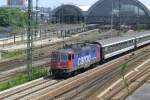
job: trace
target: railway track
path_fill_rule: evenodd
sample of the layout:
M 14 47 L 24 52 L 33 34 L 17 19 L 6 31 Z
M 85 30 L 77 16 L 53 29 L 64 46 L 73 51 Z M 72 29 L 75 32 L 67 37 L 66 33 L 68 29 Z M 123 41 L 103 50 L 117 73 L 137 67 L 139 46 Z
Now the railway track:
M 121 73 L 117 73 L 119 74 L 115 73 L 115 77 L 113 77 L 109 80 L 103 85 L 95 88 L 93 91 L 94 92 L 90 92 L 87 98 L 89 99 L 87 100 L 91 100 L 93 98 L 97 99 L 94 97 L 98 97 L 96 96 L 98 95 L 104 91 L 105 91 L 105 88 L 106 90 L 109 86 L 117 81 L 119 81 L 117 80 L 121 78 L 121 74 L 120 76 Z M 136 59 L 138 60 L 132 63 L 128 64 L 128 67 L 131 67 L 127 69 L 126 70 L 124 73 L 125 74 L 129 74 L 127 73 L 131 71 L 131 73 L 134 69 L 135 68 L 140 64 L 144 62 L 144 60 L 148 59 L 149 56 L 150 58 L 150 54 L 146 55 L 145 54 L 145 58 L 144 56 L 139 59 Z M 110 88 L 109 91 L 113 91 L 117 89 L 118 86 L 121 86 L 118 84 L 114 89 L 114 90 Z M 110 100 L 111 99 L 105 98 L 106 100 Z M 123 100 L 121 99 L 113 99 L 116 100 Z M 133 74 L 132 74 L 133 76 L 135 75 Z M 112 94 L 111 96 L 113 96 Z
M 97 89 L 103 91 L 104 88 L 109 87 L 107 86 L 111 84 L 116 81 L 117 81 L 118 77 L 119 79 L 120 77 L 121 68 L 118 68 L 114 69 L 114 70 L 107 73 L 99 77 L 93 81 L 82 86 L 82 85 L 79 87 L 72 90 L 67 93 L 65 93 L 65 94 L 58 97 L 59 98 L 66 100 L 67 99 L 76 99 L 74 100 L 81 99 L 87 99 L 92 100 L 94 97 L 96 100 L 95 96 L 91 96 L 91 94 L 93 94 Z M 129 60 L 124 63 L 127 63 L 128 68 L 129 67 L 125 72 L 126 73 L 131 70 L 139 64 L 139 61 L 141 64 L 141 60 L 147 59 L 148 57 L 146 56 L 150 55 L 150 51 L 148 50 L 147 50 L 142 53 L 140 54 L 143 55 L 139 57 L 135 56 L 135 57 L 131 59 L 127 59 Z M 114 99 L 117 100 L 119 99 Z
M 10 60 L 10 61 L 0 63 L 0 72 L 10 70 L 18 67 L 19 66 L 25 66 L 27 62 L 26 59 L 26 55 L 24 54 L 21 59 Z M 49 57 L 51 50 L 53 50 L 57 49 L 60 45 L 56 46 L 55 44 L 54 46 L 52 46 L 49 48 L 47 48 L 47 51 L 50 49 L 51 49 L 48 54 L 46 51 L 45 53 L 43 53 L 39 51 L 36 51 L 38 52 L 33 55 L 34 62 L 40 62 L 44 59 L 51 59 Z M 42 51 L 44 52 L 44 50 Z
M 128 74 L 127 73 L 126 78 L 128 81 L 128 91 L 126 91 L 124 87 L 118 87 L 117 90 L 119 91 L 114 92 L 114 95 L 110 98 L 115 99 L 121 99 L 121 100 L 126 98 L 127 96 L 131 95 L 133 91 L 140 87 L 142 85 L 147 81 L 148 81 L 150 74 L 150 59 L 149 62 L 146 66 L 146 63 L 143 68 L 142 66 L 142 69 L 139 70 L 135 70 L 135 72 L 133 72 L 132 76 Z
M 4 75 L 0 76 L 0 84 L 5 83 L 13 79 L 16 75 L 16 73 L 11 73 L 13 74 Z
M 125 75 L 126 80 L 127 78 L 128 84 L 128 89 L 127 91 L 127 87 L 124 86 L 123 81 L 119 80 L 115 83 L 113 84 L 111 88 L 108 88 L 112 90 L 110 91 L 106 91 L 106 90 L 99 95 L 98 97 L 102 99 L 102 98 L 107 100 L 111 99 L 116 100 L 121 100 L 126 99 L 124 98 L 131 94 L 133 87 L 130 86 L 133 85 L 137 84 L 139 86 L 135 88 L 134 86 L 134 90 L 135 89 L 139 87 L 140 85 L 144 84 L 144 81 L 145 83 L 148 77 L 149 75 L 150 77 L 150 65 L 148 62 L 147 65 L 143 65 L 143 67 L 141 67 L 141 69 L 132 71 Z
M 74 96 L 78 97 L 77 96 L 77 94 L 80 94 L 85 88 L 86 90 L 88 85 L 89 87 L 92 82 L 92 84 L 97 80 L 98 76 L 108 75 L 107 74 L 109 73 L 116 69 L 116 65 L 120 66 L 118 65 L 125 63 L 126 60 L 122 59 L 123 60 L 116 59 L 118 60 L 113 60 L 116 62 L 109 62 L 109 64 L 103 65 L 102 65 L 100 69 L 96 68 L 87 72 L 84 73 L 80 75 L 70 79 L 63 83 L 57 84 L 53 87 L 49 87 L 47 91 L 49 90 L 49 93 L 45 92 L 44 94 L 43 92 L 43 95 L 38 97 L 38 95 L 33 95 L 30 97 L 31 99 L 36 98 L 37 100 L 44 99 L 52 99 L 56 98 L 60 99 L 61 98 L 65 99 L 69 99 L 73 97 Z M 132 60 L 128 58 L 128 62 L 130 60 Z M 83 97 L 82 99 L 84 99 Z M 66 97 L 68 98 L 65 98 Z
M 1 99 L 11 100 L 9 99 L 14 100 L 19 99 L 27 96 L 38 91 L 40 91 L 59 82 L 62 80 L 45 79 L 41 78 L 39 79 L 38 79 L 34 81 L 30 82 L 20 86 L 13 88 L 12 89 L 1 92 L 0 93 L 0 99 L 3 100 Z
M 0 84 L 3 83 L 9 82 L 10 81 L 14 79 L 15 77 L 16 76 L 20 74 L 20 73 L 24 73 L 26 70 L 26 64 L 25 66 L 21 66 L 17 68 L 14 68 L 14 69 L 2 72 L 0 72 Z M 49 59 L 45 59 L 38 61 L 33 64 L 33 65 L 37 67 L 48 66 L 49 64 Z
M 131 53 L 120 58 L 118 58 L 112 61 L 98 67 L 94 69 L 88 71 L 84 73 L 79 75 L 63 81 L 61 80 L 41 79 L 31 82 L 28 83 L 24 85 L 19 86 L 15 88 L 1 92 L 0 93 L 0 99 L 12 99 L 10 100 L 19 99 L 43 99 L 52 99 L 56 98 L 67 99 L 74 99 L 74 98 L 82 96 L 81 98 L 83 99 L 89 96 L 89 94 L 99 87 L 103 87 L 107 82 L 112 81 L 111 79 L 117 75 L 118 72 L 119 74 L 120 67 L 117 67 L 127 62 L 129 63 L 129 65 L 135 64 L 134 62 L 140 63 L 138 61 L 142 62 L 141 61 L 142 58 L 145 57 L 150 54 L 148 47 L 146 47 L 135 52 L 134 55 Z

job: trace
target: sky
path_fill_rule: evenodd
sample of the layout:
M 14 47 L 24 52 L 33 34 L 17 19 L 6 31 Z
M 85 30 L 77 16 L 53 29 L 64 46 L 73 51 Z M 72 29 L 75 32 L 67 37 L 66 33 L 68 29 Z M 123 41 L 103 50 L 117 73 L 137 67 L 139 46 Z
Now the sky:
M 85 11 L 92 5 L 97 1 L 99 0 L 39 0 L 39 6 L 42 7 L 48 7 L 55 8 L 60 5 L 63 4 L 73 4 L 80 7 L 81 8 Z M 138 0 L 141 2 L 145 5 L 150 9 L 150 0 Z M 5 5 L 6 5 L 6 0 L 0 0 L 0 6 Z M 33 4 L 35 5 L 35 1 L 37 0 L 33 0 Z

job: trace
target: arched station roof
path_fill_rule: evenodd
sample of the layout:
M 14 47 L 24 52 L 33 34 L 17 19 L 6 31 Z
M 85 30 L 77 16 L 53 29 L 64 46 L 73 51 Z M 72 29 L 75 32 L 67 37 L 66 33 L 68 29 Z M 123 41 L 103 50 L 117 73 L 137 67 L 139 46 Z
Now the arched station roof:
M 146 23 L 149 16 L 150 18 L 150 12 L 146 6 L 137 0 L 101 0 L 97 1 L 93 6 L 91 6 L 87 12 L 86 21 L 87 23 L 91 23 L 93 24 L 97 22 L 107 22 L 105 23 L 111 22 L 110 19 L 112 15 L 113 14 L 120 17 L 121 15 L 121 14 L 125 16 L 125 18 L 127 17 L 131 17 L 127 19 L 126 18 L 126 22 L 130 22 L 137 18 L 134 17 L 136 16 L 140 16 L 143 20 L 143 16 L 145 18 L 144 20 Z M 143 24 L 142 20 L 141 21 L 138 22 L 141 22 Z M 134 20 L 134 24 L 136 21 Z M 118 20 L 117 18 L 116 20 Z
M 103 2 L 105 2 L 105 1 L 110 1 L 110 3 L 112 4 L 113 1 L 115 3 L 117 0 L 100 0 L 96 2 L 94 5 L 93 5 L 88 9 L 87 14 L 90 14 L 92 11 L 94 11 L 94 9 L 103 4 Z M 150 12 L 149 9 L 143 4 L 140 1 L 137 0 L 129 0 L 129 1 L 134 2 L 137 6 L 141 8 L 144 9 L 145 12 L 148 14 L 149 14 L 150 17 Z M 120 0 L 120 2 L 125 1 L 128 2 L 128 0 Z M 119 0 L 118 1 L 119 1 Z
M 52 16 L 57 20 L 62 20 L 62 18 L 64 22 L 68 22 L 74 20 L 75 23 L 75 20 L 83 20 L 84 19 L 84 15 L 82 10 L 78 7 L 74 5 L 66 4 L 64 5 L 62 5 L 58 7 L 52 11 Z
M 71 14 L 76 14 L 73 12 L 75 12 L 80 15 L 83 15 L 83 11 L 78 7 L 74 5 L 67 4 L 63 4 L 65 5 L 62 5 L 53 10 L 52 14 L 54 15 L 58 12 L 63 10 L 67 12 Z M 67 10 L 68 11 L 66 11 L 66 10 Z M 65 12 L 64 11 L 64 13 L 65 13 Z

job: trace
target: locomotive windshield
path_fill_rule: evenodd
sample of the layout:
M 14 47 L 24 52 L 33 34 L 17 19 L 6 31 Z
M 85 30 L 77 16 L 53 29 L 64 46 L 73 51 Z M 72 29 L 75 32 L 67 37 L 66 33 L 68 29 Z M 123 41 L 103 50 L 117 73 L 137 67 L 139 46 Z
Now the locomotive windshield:
M 51 61 L 67 61 L 68 59 L 68 58 L 67 54 L 61 53 L 52 53 L 51 56 Z
M 58 53 L 52 53 L 51 56 L 51 60 L 54 61 L 59 61 L 60 59 L 60 54 Z

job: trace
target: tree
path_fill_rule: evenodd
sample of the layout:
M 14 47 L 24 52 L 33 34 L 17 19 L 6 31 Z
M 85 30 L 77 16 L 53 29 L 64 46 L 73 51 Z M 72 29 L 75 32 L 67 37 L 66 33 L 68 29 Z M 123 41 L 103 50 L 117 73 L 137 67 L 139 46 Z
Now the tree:
M 6 10 L 1 9 L 0 12 L 0 26 L 6 27 L 9 26 L 9 15 L 7 11 L 6 13 Z
M 27 13 L 24 12 L 19 9 L 15 8 L 4 8 L 0 9 L 0 26 L 3 27 L 21 27 L 22 28 L 26 26 L 27 24 Z

